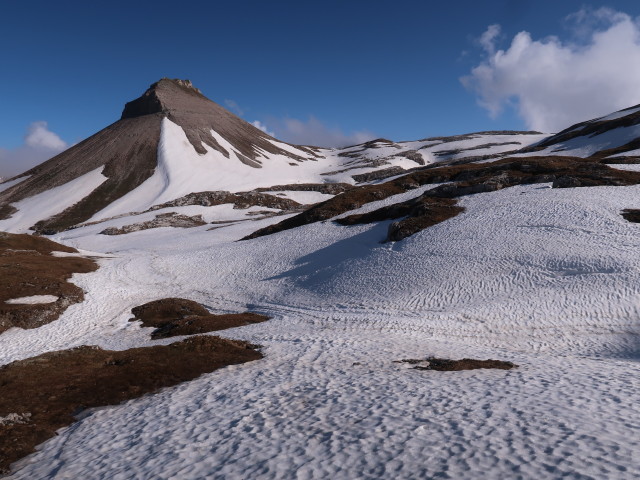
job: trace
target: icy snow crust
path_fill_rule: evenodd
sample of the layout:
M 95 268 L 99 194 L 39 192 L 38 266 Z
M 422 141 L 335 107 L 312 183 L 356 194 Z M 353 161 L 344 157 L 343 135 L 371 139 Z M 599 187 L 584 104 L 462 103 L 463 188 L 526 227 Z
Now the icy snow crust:
M 70 306 L 60 319 L 35 330 L 12 329 L 0 336 L 0 364 L 86 343 L 118 350 L 150 344 L 150 330 L 129 322 L 131 307 L 165 296 L 189 297 L 218 312 L 251 310 L 274 317 L 268 322 L 230 330 L 224 335 L 264 345 L 265 360 L 218 370 L 199 379 L 119 406 L 96 410 L 40 447 L 41 451 L 20 462 L 12 479 L 55 478 L 129 479 L 134 478 L 214 479 L 233 478 L 456 478 L 590 478 L 627 479 L 640 477 L 639 451 L 640 355 L 640 227 L 621 218 L 620 209 L 639 207 L 640 186 L 552 189 L 547 185 L 529 185 L 461 198 L 466 212 L 397 243 L 380 244 L 389 223 L 343 227 L 331 222 L 314 224 L 249 241 L 235 240 L 282 217 L 235 223 L 222 228 L 160 229 L 113 237 L 95 235 L 99 225 L 64 232 L 53 238 L 81 249 L 110 255 L 96 272 L 74 276 L 73 281 L 87 292 L 85 302 Z M 513 371 L 429 372 L 410 370 L 392 361 L 433 355 L 450 358 L 470 357 L 509 360 L 521 365 Z

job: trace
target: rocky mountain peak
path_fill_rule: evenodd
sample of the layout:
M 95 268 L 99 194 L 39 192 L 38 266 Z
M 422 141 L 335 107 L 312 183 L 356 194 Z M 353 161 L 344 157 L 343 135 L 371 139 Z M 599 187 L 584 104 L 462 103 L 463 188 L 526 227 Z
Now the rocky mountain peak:
M 121 118 L 133 118 L 145 115 L 157 113 L 165 113 L 187 109 L 193 105 L 194 100 L 207 100 L 198 88 L 194 87 L 190 80 L 162 78 L 150 86 L 141 97 L 127 103 L 123 111 Z

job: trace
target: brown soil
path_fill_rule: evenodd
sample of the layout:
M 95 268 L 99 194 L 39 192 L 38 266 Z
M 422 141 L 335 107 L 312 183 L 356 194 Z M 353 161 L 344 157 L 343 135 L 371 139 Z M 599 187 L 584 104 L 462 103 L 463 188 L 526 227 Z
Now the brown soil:
M 622 216 L 627 220 L 630 222 L 635 223 L 640 223 L 640 209 L 626 209 L 622 211 Z
M 224 339 L 212 336 L 196 336 L 171 345 L 132 349 L 125 351 L 106 351 L 97 347 L 85 346 L 69 350 L 54 352 L 15 362 L 0 368 L 0 419 L 5 420 L 0 423 L 0 472 L 8 470 L 10 464 L 34 451 L 34 447 L 55 435 L 56 430 L 69 425 L 75 421 L 74 416 L 84 409 L 117 404 L 186 381 L 228 365 L 238 364 L 262 358 L 261 354 L 245 342 Z
M 374 201 L 380 200 L 426 184 L 452 182 L 429 191 L 428 197 L 453 198 L 466 195 L 493 191 L 517 185 L 556 182 L 555 187 L 619 186 L 640 184 L 640 172 L 617 170 L 596 161 L 574 157 L 529 157 L 527 158 L 507 158 L 490 163 L 441 166 L 431 166 L 413 170 L 408 174 L 381 184 L 357 187 L 326 201 L 313 206 L 300 214 L 259 230 L 243 238 L 245 240 L 275 233 L 307 224 L 326 220 Z
M 511 362 L 490 359 L 486 360 L 480 360 L 467 358 L 459 360 L 453 360 L 430 357 L 425 360 L 415 359 L 411 359 L 399 360 L 403 363 L 407 363 L 415 365 L 414 369 L 421 370 L 452 371 L 456 371 L 480 369 L 499 369 L 508 370 L 519 366 Z M 428 365 L 423 364 L 428 363 Z
M 76 250 L 38 236 L 13 234 L 0 232 L 0 333 L 14 327 L 29 329 L 38 327 L 55 320 L 64 312 L 69 305 L 80 302 L 84 299 L 83 290 L 68 281 L 73 273 L 86 273 L 94 271 L 98 268 L 97 263 L 87 258 L 77 257 L 56 257 L 51 255 L 51 251 L 76 252 Z M 45 304 L 5 304 L 7 300 L 34 295 L 54 295 L 59 297 L 56 302 Z
M 145 327 L 153 327 L 157 329 L 150 335 L 154 339 L 185 335 L 198 334 L 243 326 L 266 321 L 269 317 L 249 312 L 234 314 L 212 314 L 200 304 L 194 301 L 178 298 L 166 298 L 147 303 L 138 307 L 134 307 L 131 311 L 134 316 L 130 321 L 140 320 Z
M 199 226 L 206 225 L 206 223 L 201 215 L 190 216 L 178 214 L 174 212 L 167 212 L 169 213 L 160 214 L 150 221 L 127 225 L 120 228 L 112 227 L 107 228 L 101 231 L 100 234 L 109 235 L 120 235 L 134 232 L 144 230 L 163 227 L 186 228 L 191 228 Z

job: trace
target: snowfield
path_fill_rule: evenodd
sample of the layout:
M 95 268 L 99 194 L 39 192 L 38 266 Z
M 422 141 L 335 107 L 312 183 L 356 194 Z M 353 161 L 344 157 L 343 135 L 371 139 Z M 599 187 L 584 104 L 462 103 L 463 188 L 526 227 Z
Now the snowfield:
M 87 292 L 85 301 L 71 306 L 58 320 L 34 330 L 11 329 L 0 336 L 0 364 L 82 344 L 121 349 L 176 341 L 181 338 L 150 341 L 150 329 L 128 321 L 132 307 L 166 296 L 194 299 L 216 312 L 252 311 L 272 316 L 271 321 L 222 332 L 224 336 L 262 344 L 265 359 L 216 371 L 196 380 L 121 405 L 84 412 L 81 420 L 41 446 L 39 451 L 16 464 L 11 479 L 57 478 L 126 479 L 136 478 L 209 479 L 250 478 L 348 479 L 361 478 L 511 478 L 631 479 L 640 477 L 640 418 L 640 225 L 627 222 L 619 213 L 624 208 L 640 208 L 640 186 L 551 189 L 547 183 L 461 197 L 464 213 L 396 243 L 381 243 L 390 222 L 346 227 L 331 222 L 317 223 L 248 241 L 236 240 L 283 217 L 247 220 L 244 212 L 217 208 L 221 219 L 243 220 L 212 230 L 207 226 L 185 229 L 160 228 L 117 236 L 96 235 L 107 225 L 126 223 L 121 219 L 62 232 L 52 239 L 103 256 L 98 272 L 74 276 L 73 281 Z M 416 371 L 394 360 L 429 357 L 506 359 L 520 365 L 518 369 L 457 372 Z

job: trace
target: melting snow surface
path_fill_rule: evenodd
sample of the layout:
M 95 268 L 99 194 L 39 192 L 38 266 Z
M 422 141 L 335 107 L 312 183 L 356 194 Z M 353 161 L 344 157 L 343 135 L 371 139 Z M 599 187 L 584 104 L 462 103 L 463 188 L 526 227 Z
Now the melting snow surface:
M 222 369 L 198 379 L 121 405 L 96 410 L 40 447 L 38 452 L 19 463 L 13 479 L 50 478 L 124 479 L 129 478 L 323 478 L 342 479 L 365 478 L 590 478 L 627 479 L 639 477 L 640 331 L 640 227 L 623 219 L 618 212 L 638 202 L 640 186 L 550 189 L 545 185 L 528 185 L 462 198 L 466 212 L 397 243 L 383 243 L 389 222 L 345 227 L 329 221 L 239 243 L 238 238 L 283 217 L 241 222 L 218 229 L 163 229 L 113 237 L 95 235 L 96 226 L 62 232 L 55 239 L 91 251 L 112 253 L 96 272 L 74 276 L 74 282 L 86 291 L 85 301 L 71 306 L 58 320 L 34 330 L 11 329 L 0 336 L 0 364 L 50 351 L 85 344 L 118 350 L 173 341 L 150 342 L 148 330 L 128 322 L 131 307 L 166 296 L 192 298 L 219 312 L 251 310 L 272 316 L 271 321 L 226 331 L 223 335 L 263 345 L 264 360 Z M 430 372 L 410 370 L 394 360 L 429 356 L 510 360 L 521 366 L 511 371 Z

